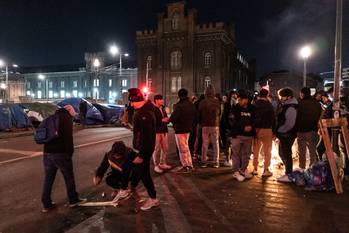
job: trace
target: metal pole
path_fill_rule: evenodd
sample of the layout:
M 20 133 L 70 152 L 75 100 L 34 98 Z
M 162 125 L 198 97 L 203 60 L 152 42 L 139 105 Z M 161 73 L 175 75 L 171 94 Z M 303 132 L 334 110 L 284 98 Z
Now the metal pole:
M 335 40 L 336 38 L 335 45 L 335 61 L 334 82 L 334 110 L 338 110 L 333 113 L 338 116 L 338 112 L 340 103 L 340 97 L 339 99 L 340 93 L 341 74 L 342 72 L 342 61 L 341 63 L 342 55 L 342 14 L 343 14 L 342 10 L 343 4 L 343 0 L 337 0 L 337 4 L 336 23 L 336 33 Z
M 6 84 L 5 99 L 7 103 L 9 100 L 8 91 L 9 93 L 9 87 L 8 83 L 9 85 L 8 74 L 8 66 L 6 63 L 5 70 L 6 80 Z
M 307 66 L 306 62 L 307 64 L 307 60 L 308 59 L 304 58 L 304 66 L 303 81 L 303 87 L 306 87 L 307 71 Z
M 121 74 L 122 70 L 121 72 L 122 68 L 122 55 L 120 50 L 119 63 L 120 63 L 119 70 L 121 76 Z M 121 77 L 120 76 L 120 78 L 121 78 Z

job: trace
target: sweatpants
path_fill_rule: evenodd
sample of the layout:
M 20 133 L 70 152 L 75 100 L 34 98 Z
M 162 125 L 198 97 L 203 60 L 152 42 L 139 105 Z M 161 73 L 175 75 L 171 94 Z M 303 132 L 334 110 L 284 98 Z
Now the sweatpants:
M 264 156 L 264 170 L 269 169 L 271 158 L 272 143 L 273 137 L 272 129 L 268 129 L 260 128 L 256 130 L 256 136 L 254 140 L 253 153 L 253 165 L 255 169 L 258 168 L 258 164 L 259 162 L 258 160 L 261 148 L 263 148 Z
M 295 135 L 290 135 L 292 136 L 284 137 L 280 136 L 279 139 L 279 155 L 285 166 L 285 174 L 289 174 L 292 173 L 293 169 L 293 168 L 292 147 L 296 137 Z
M 299 162 L 299 167 L 303 169 L 307 168 L 306 167 L 306 157 L 307 147 L 309 151 L 310 161 L 309 167 L 311 165 L 316 161 L 317 161 L 316 142 L 317 139 L 315 131 L 311 131 L 307 132 L 298 132 L 297 135 L 298 150 Z
M 214 155 L 213 161 L 218 165 L 219 165 L 219 157 L 220 153 L 219 148 L 219 127 L 203 127 L 202 130 L 202 142 L 203 140 L 202 147 L 202 162 L 205 163 L 207 162 L 207 155 L 209 144 L 212 143 Z
M 191 154 L 189 148 L 188 143 L 189 137 L 189 133 L 185 133 L 181 134 L 175 134 L 175 138 L 178 150 L 179 150 L 179 154 L 181 163 L 183 167 L 193 167 Z
M 160 164 L 166 164 L 167 162 L 168 144 L 168 133 L 157 133 L 156 136 L 156 142 L 155 147 L 152 158 L 153 158 L 154 165 L 157 166 Z
M 238 136 L 234 138 L 231 138 L 231 150 L 232 154 L 233 168 L 232 167 L 233 172 L 239 172 L 237 171 L 243 172 L 247 169 L 249 162 L 250 157 L 252 150 L 252 142 L 253 138 L 251 137 L 242 136 Z

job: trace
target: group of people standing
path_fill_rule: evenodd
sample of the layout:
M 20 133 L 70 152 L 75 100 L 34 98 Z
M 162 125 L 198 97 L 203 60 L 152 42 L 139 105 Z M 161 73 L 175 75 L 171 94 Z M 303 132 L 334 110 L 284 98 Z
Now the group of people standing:
M 178 102 L 174 104 L 171 116 L 167 115 L 163 96 L 159 94 L 154 96 L 152 100 L 146 98 L 138 88 L 129 88 L 129 102 L 128 115 L 129 121 L 132 125 L 133 137 L 132 147 L 126 147 L 123 142 L 114 143 L 111 154 L 130 154 L 117 170 L 111 166 L 114 173 L 107 178 L 107 184 L 116 190 L 113 195 L 117 201 L 128 197 L 132 194 L 138 202 L 142 202 L 137 193 L 137 184 L 142 181 L 150 197 L 142 205 L 141 210 L 147 210 L 159 205 L 150 170 L 153 161 L 155 173 L 161 173 L 172 168 L 168 163 L 168 124 L 172 123 L 174 131 L 177 150 L 181 166 L 175 171 L 181 173 L 191 173 L 194 169 L 193 160 L 197 159 L 202 169 L 211 166 L 218 169 L 221 165 L 232 168 L 233 177 L 240 182 L 249 179 L 258 174 L 259 156 L 262 148 L 264 159 L 264 168 L 262 176 L 266 177 L 273 176 L 270 167 L 273 140 L 278 139 L 279 149 L 279 155 L 285 167 L 285 175 L 290 174 L 293 170 L 292 146 L 297 138 L 298 145 L 299 167 L 305 170 L 307 149 L 311 160 L 309 166 L 317 160 L 321 160 L 324 152 L 323 142 L 318 134 L 318 122 L 320 118 L 332 118 L 332 104 L 330 93 L 320 91 L 313 98 L 308 87 L 301 88 L 298 100 L 291 88 L 283 88 L 278 91 L 278 102 L 272 97 L 267 89 L 261 89 L 257 96 L 252 96 L 250 92 L 246 90 L 232 91 L 221 99 L 212 85 L 208 85 L 200 98 L 189 98 L 187 90 L 183 88 L 178 91 Z M 74 150 L 72 132 L 72 118 L 75 114 L 74 109 L 69 105 L 57 111 L 60 117 L 59 137 L 45 146 L 44 151 L 45 182 L 42 196 L 43 212 L 47 212 L 55 206 L 51 199 L 51 191 L 57 169 L 61 170 L 65 179 L 71 208 L 87 200 L 80 198 L 75 190 L 75 184 L 71 157 Z M 93 180 L 95 185 L 99 184 L 108 168 L 112 163 L 106 154 Z M 253 172 L 248 169 L 251 154 L 253 154 Z M 221 164 L 221 155 L 225 161 Z

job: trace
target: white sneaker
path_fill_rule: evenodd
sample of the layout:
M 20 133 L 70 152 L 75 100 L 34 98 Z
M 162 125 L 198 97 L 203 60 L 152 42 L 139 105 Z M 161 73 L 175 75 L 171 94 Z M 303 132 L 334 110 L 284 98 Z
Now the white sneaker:
M 225 161 L 223 165 L 225 167 L 232 167 L 232 161 Z
M 173 167 L 165 163 L 162 164 L 159 164 L 160 169 L 164 170 L 168 170 L 172 168 Z
M 156 173 L 160 173 L 160 174 L 164 172 L 159 166 L 156 166 L 155 165 L 154 170 Z
M 246 178 L 239 173 L 241 172 L 234 172 L 233 177 L 240 182 L 244 181 L 245 179 Z
M 253 176 L 248 170 L 247 168 L 243 174 L 244 178 L 245 176 L 245 179 L 249 179 L 253 178 Z
M 119 201 L 120 200 L 128 198 L 130 195 L 130 191 L 128 190 L 123 190 L 121 189 L 118 193 L 113 200 L 115 202 Z
M 151 198 L 147 199 L 143 205 L 142 205 L 140 209 L 144 211 L 148 210 L 154 207 L 159 206 L 160 202 L 158 199 L 154 199 Z
M 252 175 L 258 175 L 258 170 L 256 169 L 254 169 L 252 173 Z
M 270 169 L 266 169 L 266 171 L 265 169 L 262 175 L 262 177 L 268 177 L 273 176 L 273 173 L 268 170 Z

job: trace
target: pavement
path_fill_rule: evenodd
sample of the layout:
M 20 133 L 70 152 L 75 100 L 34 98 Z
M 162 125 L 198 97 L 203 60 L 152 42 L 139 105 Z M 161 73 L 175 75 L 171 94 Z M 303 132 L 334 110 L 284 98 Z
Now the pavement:
M 326 192 L 309 192 L 292 184 L 283 184 L 276 182 L 276 178 L 282 171 L 277 167 L 272 167 L 276 176 L 264 179 L 260 175 L 241 183 L 234 180 L 230 168 L 197 168 L 192 174 L 179 174 L 173 171 L 162 174 L 153 174 L 154 181 L 158 196 L 161 201 L 160 206 L 149 211 L 138 211 L 138 207 L 132 199 L 123 201 L 119 207 L 80 207 L 72 209 L 67 208 L 64 182 L 60 174 L 57 177 L 53 191 L 53 199 L 58 205 L 57 209 L 47 214 L 40 213 L 40 194 L 43 176 L 40 154 L 39 156 L 0 165 L 0 208 L 2 213 L 0 217 L 0 233 L 24 232 L 33 233 L 51 232 L 85 233 L 124 232 L 164 232 L 168 233 L 177 232 L 235 232 L 252 233 L 266 232 L 319 233 L 323 232 L 336 233 L 349 233 L 349 180 L 344 181 L 344 193 L 340 195 Z M 74 161 L 77 188 L 81 196 L 85 196 L 92 201 L 101 201 L 110 200 L 110 189 L 104 184 L 97 186 L 92 186 L 92 179 L 95 167 L 99 164 L 104 152 L 108 151 L 112 142 L 106 140 L 120 135 L 127 144 L 131 143 L 130 132 L 118 132 L 106 129 L 87 129 L 92 131 L 81 130 L 75 137 L 77 146 Z M 7 143 L 3 143 L 8 150 L 17 144 L 17 150 L 24 151 L 38 151 L 34 144 L 31 148 L 28 139 L 23 138 L 22 144 L 14 139 Z M 170 134 L 170 159 L 173 166 L 179 165 L 175 149 L 173 134 Z M 143 197 L 148 197 L 144 189 L 141 185 L 139 189 Z M 101 143 L 89 144 L 94 138 Z M 6 153 L 0 151 L 0 159 Z M 103 199 L 102 193 L 107 194 Z

